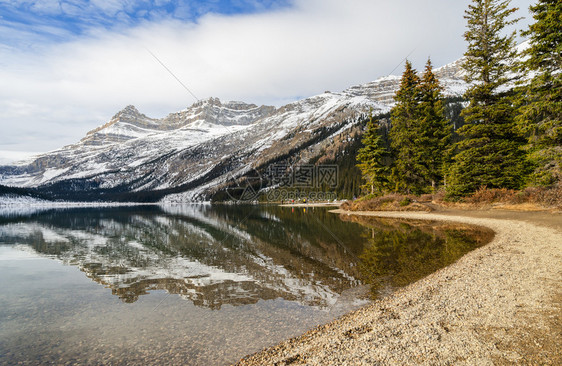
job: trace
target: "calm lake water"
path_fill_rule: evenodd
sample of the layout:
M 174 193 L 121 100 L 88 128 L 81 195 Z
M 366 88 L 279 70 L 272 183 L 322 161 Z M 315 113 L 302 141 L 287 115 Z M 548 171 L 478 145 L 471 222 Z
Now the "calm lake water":
M 323 209 L 284 208 L 272 206 L 229 206 L 188 205 L 44 210 L 40 212 L 0 212 L 0 364 L 163 364 L 219 365 L 234 362 L 246 355 L 329 321 L 455 261 L 458 257 L 491 239 L 491 232 L 474 228 L 428 223 L 341 217 Z

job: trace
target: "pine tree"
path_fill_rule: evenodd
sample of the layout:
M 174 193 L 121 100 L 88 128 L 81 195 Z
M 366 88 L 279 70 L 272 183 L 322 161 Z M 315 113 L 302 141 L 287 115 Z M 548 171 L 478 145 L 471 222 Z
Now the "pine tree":
M 449 178 L 448 193 L 455 196 L 468 194 L 483 186 L 491 188 L 520 188 L 524 179 L 525 161 L 521 146 L 523 142 L 515 131 L 514 120 L 515 112 L 509 92 L 501 92 L 501 88 L 507 85 L 512 80 L 516 54 L 515 39 L 515 32 L 508 35 L 501 35 L 505 27 L 514 24 L 519 19 L 508 19 L 518 8 L 509 8 L 509 1 L 489 0 L 474 0 L 465 13 L 468 25 L 464 36 L 468 44 L 463 67 L 466 72 L 466 81 L 476 83 L 464 93 L 470 104 L 462 113 L 467 124 L 457 131 L 463 139 L 457 145 L 458 154 L 454 157 L 454 161 L 448 174 Z
M 423 175 L 427 185 L 431 185 L 432 191 L 435 191 L 436 186 L 442 183 L 444 174 L 444 167 L 447 157 L 447 152 L 450 142 L 452 128 L 445 116 L 445 109 L 444 105 L 441 85 L 432 70 L 432 65 L 429 58 L 419 86 L 420 102 L 418 107 L 420 116 L 418 153 L 421 164 L 425 169 Z
M 386 166 L 384 160 L 389 156 L 384 145 L 379 126 L 373 120 L 372 111 L 367 125 L 367 129 L 362 140 L 364 146 L 359 150 L 356 158 L 359 163 L 358 165 L 366 182 L 362 188 L 366 189 L 372 194 L 379 193 L 383 193 L 386 189 L 388 185 L 388 166 Z
M 428 60 L 425 71 L 421 79 L 417 75 L 410 62 L 407 62 L 401 81 L 400 87 L 395 96 L 396 104 L 391 112 L 392 126 L 390 133 L 391 143 L 395 160 L 393 173 L 391 176 L 396 190 L 419 194 L 433 191 L 443 181 L 443 166 L 445 153 L 450 137 L 450 128 L 444 114 L 444 107 L 441 87 L 432 69 L 431 61 Z
M 524 51 L 523 55 L 527 57 L 523 64 L 525 73 L 536 74 L 527 86 L 523 86 L 520 101 L 521 105 L 517 119 L 519 126 L 528 137 L 530 156 L 535 165 L 535 171 L 532 177 L 533 183 L 537 185 L 549 185 L 562 182 L 562 62 L 562 3 L 558 0 L 539 0 L 536 5 L 529 7 L 536 22 L 530 26 L 522 35 L 530 37 L 530 47 Z
M 420 80 L 410 62 L 406 61 L 405 69 L 403 73 L 399 89 L 394 98 L 396 102 L 395 106 L 391 109 L 391 128 L 389 134 L 394 162 L 393 171 L 391 175 L 395 191 L 403 191 L 407 193 L 421 193 L 424 189 L 424 179 L 425 169 L 420 160 L 419 147 L 419 114 L 420 92 L 419 88 Z

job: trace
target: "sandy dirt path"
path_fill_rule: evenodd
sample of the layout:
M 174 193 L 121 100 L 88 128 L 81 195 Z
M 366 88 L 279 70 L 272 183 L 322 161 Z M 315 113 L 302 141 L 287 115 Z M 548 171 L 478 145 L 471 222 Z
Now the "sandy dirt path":
M 453 264 L 374 303 L 300 336 L 241 360 L 239 365 L 384 365 L 407 364 L 449 365 L 534 364 L 562 365 L 562 239 L 562 215 L 549 213 L 487 212 L 452 211 L 439 213 L 385 212 L 353 212 L 359 215 L 448 221 L 485 226 L 495 231 L 496 236 L 490 243 L 469 253 Z M 345 211 L 337 210 L 341 214 L 352 214 Z

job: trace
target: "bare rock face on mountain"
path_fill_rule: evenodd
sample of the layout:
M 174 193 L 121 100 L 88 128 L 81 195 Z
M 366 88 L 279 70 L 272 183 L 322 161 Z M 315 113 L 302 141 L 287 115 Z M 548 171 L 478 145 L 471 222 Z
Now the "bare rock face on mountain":
M 106 123 L 91 131 L 79 142 L 11 166 L 0 167 L 0 185 L 33 188 L 52 198 L 77 200 L 123 200 L 140 199 L 153 201 L 173 197 L 180 200 L 207 199 L 231 178 L 241 176 L 254 169 L 264 171 L 268 165 L 287 158 L 299 163 L 306 163 L 325 154 L 336 141 L 345 142 L 343 136 L 357 131 L 371 109 L 376 114 L 389 112 L 401 78 L 395 76 L 388 76 L 366 84 L 354 86 L 339 93 L 327 92 L 277 108 L 270 106 L 258 106 L 241 102 L 223 102 L 216 98 L 201 100 L 186 109 L 159 119 L 151 118 L 141 113 L 133 106 L 128 106 L 114 116 Z M 466 87 L 457 61 L 434 71 L 440 77 L 446 94 L 452 96 L 462 95 Z
M 129 105 L 113 116 L 109 122 L 89 132 L 80 142 L 85 145 L 91 145 L 96 146 L 114 143 L 120 143 L 143 135 L 147 130 L 158 129 L 158 125 L 157 120 L 148 117 L 140 113 L 134 106 Z
M 248 104 L 241 102 L 229 102 L 223 103 L 217 98 L 210 98 L 206 100 L 196 102 L 187 110 L 171 114 L 162 120 L 164 125 L 176 128 L 199 120 L 203 120 L 209 123 L 226 126 L 235 125 L 249 125 L 259 120 L 268 116 L 276 110 L 271 106 L 261 106 L 259 107 L 254 104 Z

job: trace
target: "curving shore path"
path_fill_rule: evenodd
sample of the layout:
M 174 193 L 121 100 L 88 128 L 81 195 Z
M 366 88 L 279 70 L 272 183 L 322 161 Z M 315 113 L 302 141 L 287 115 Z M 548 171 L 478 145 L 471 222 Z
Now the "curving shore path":
M 298 337 L 240 360 L 238 365 L 392 365 L 401 364 L 458 365 L 525 364 L 562 365 L 562 249 L 562 215 L 554 213 L 532 213 L 481 211 L 462 211 L 431 213 L 405 212 L 350 212 L 336 209 L 336 213 L 388 217 L 450 221 L 489 227 L 497 233 L 490 243 L 467 254 L 455 263 L 374 303 Z

